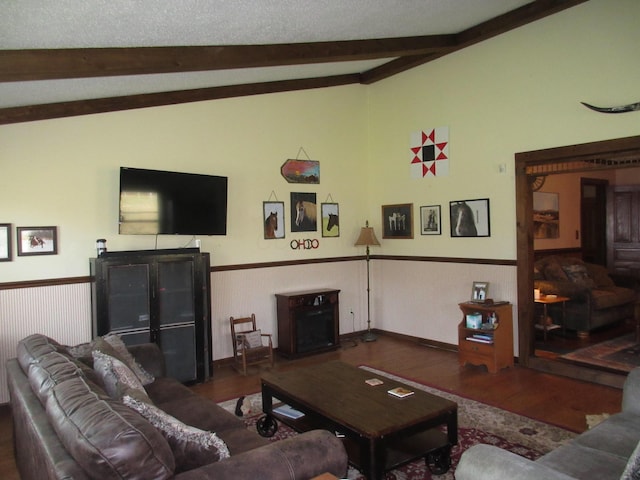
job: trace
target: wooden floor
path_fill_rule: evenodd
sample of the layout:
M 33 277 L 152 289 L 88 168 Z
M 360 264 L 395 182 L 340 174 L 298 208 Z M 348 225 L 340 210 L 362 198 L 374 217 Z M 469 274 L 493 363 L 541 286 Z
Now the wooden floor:
M 354 365 L 366 365 L 400 375 L 413 380 L 434 386 L 517 413 L 578 432 L 586 430 L 585 414 L 615 413 L 620 410 L 622 392 L 618 389 L 539 372 L 518 366 L 502 370 L 497 374 L 489 374 L 484 366 L 459 366 L 457 353 L 429 347 L 410 341 L 388 336 L 380 336 L 377 342 L 366 343 L 345 341 L 342 348 L 336 351 L 312 356 L 297 360 L 278 359 L 274 368 L 284 370 L 334 359 L 338 359 Z M 254 366 L 250 376 L 244 377 L 228 366 L 215 368 L 213 380 L 193 387 L 195 391 L 218 402 L 260 391 L 260 369 Z M 0 407 L 0 478 L 7 480 L 18 479 L 13 457 L 9 407 Z

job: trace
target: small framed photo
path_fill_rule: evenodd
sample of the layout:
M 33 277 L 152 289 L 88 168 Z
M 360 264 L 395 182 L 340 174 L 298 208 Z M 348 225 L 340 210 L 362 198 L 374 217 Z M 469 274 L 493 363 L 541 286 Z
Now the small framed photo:
M 339 216 L 339 203 L 321 203 L 322 231 L 322 237 L 340 237 Z
M 490 231 L 489 198 L 481 199 L 454 201 L 450 202 L 450 221 L 451 237 L 490 237 Z
M 413 239 L 413 204 L 397 204 L 395 205 L 382 205 L 382 212 L 383 238 L 388 239 Z
M 432 205 L 430 206 L 420 206 L 421 226 L 421 235 L 441 235 L 441 205 Z
M 489 286 L 489 282 L 474 281 L 472 288 L 471 300 L 480 302 L 484 301 L 488 298 Z
M 0 262 L 5 261 L 11 261 L 12 257 L 11 244 L 11 224 L 0 224 Z
M 18 256 L 45 255 L 52 255 L 57 254 L 58 247 L 57 234 L 57 227 L 51 226 L 46 227 L 17 227 L 17 240 Z
M 284 217 L 284 202 L 277 202 L 264 201 L 263 206 L 264 234 L 264 239 L 280 239 L 285 238 Z

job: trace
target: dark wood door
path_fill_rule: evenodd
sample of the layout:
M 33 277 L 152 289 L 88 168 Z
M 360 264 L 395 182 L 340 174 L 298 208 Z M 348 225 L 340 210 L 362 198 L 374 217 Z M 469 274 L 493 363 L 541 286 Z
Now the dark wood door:
M 631 274 L 640 278 L 640 186 L 634 185 L 626 186 L 613 186 L 608 189 L 608 210 L 607 214 L 609 242 L 608 251 L 608 268 L 618 273 Z
M 606 209 L 608 181 L 599 179 L 587 178 L 581 178 L 581 248 L 583 260 L 587 262 L 606 266 L 607 258 L 607 228 Z

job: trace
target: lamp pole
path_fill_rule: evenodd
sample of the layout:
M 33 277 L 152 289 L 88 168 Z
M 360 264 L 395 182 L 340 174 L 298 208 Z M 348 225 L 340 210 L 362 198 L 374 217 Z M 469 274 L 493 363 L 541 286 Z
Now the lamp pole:
M 366 254 L 367 276 L 367 308 L 368 318 L 367 322 L 368 326 L 367 332 L 364 334 L 363 339 L 364 342 L 369 342 L 376 341 L 377 337 L 371 331 L 370 306 L 370 266 L 369 264 L 370 260 L 369 256 L 370 250 L 368 244 L 366 247 Z

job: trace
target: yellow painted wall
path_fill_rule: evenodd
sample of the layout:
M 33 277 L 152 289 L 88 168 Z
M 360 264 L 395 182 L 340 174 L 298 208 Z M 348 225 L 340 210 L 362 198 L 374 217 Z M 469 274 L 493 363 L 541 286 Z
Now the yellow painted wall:
M 514 153 L 640 134 L 640 112 L 608 115 L 593 112 L 582 106 L 580 100 L 607 107 L 640 101 L 640 63 L 638 59 L 640 2 L 633 0 L 592 0 L 586 3 L 370 86 L 369 91 L 369 167 L 371 175 L 368 216 L 376 228 L 380 229 L 380 204 L 414 203 L 415 230 L 419 229 L 418 208 L 422 205 L 441 204 L 443 213 L 442 236 L 415 236 L 414 240 L 387 240 L 381 248 L 385 254 L 516 259 Z M 409 175 L 409 137 L 411 132 L 446 125 L 450 130 L 450 176 L 412 180 Z M 491 238 L 450 238 L 448 212 L 450 201 L 489 197 L 491 214 Z M 500 173 L 500 165 L 506 165 L 506 173 Z
M 228 236 L 201 237 L 201 250 L 212 252 L 212 264 L 217 265 L 332 257 L 361 254 L 353 245 L 363 217 L 366 187 L 366 91 L 361 85 L 249 97 L 11 125 L 0 127 L 0 223 L 13 223 L 14 248 L 16 226 L 58 226 L 59 254 L 54 256 L 16 257 L 12 262 L 0 263 L 0 282 L 88 275 L 88 258 L 95 255 L 95 239 L 106 238 L 108 250 L 171 248 L 187 246 L 190 236 L 158 236 L 135 236 L 118 234 L 118 190 L 120 166 L 220 175 L 229 176 Z M 291 234 L 288 211 L 290 192 L 316 192 L 318 204 L 327 200 L 339 203 L 342 228 L 339 238 L 322 238 L 320 232 Z M 321 184 L 317 185 L 289 184 L 280 174 L 280 166 L 289 158 L 306 158 L 305 153 L 312 159 L 320 161 Z M 287 217 L 286 239 L 263 240 L 262 201 L 284 200 Z M 291 239 L 319 238 L 319 249 L 293 251 L 289 246 Z

